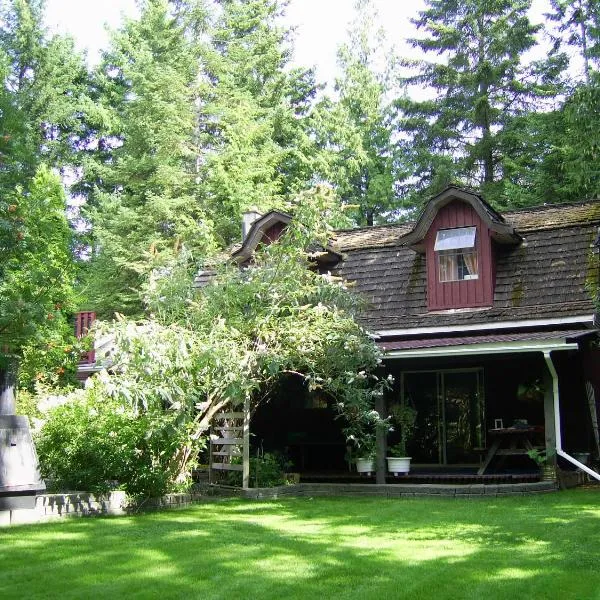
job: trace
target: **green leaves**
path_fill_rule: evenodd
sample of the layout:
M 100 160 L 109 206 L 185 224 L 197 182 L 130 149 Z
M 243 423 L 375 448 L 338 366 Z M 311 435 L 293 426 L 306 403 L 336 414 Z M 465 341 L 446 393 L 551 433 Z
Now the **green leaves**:
M 13 349 L 19 349 L 26 343 L 35 339 L 39 329 L 53 321 L 59 321 L 61 313 L 72 310 L 74 267 L 70 250 L 71 232 L 65 216 L 65 195 L 59 178 L 42 165 L 34 177 L 28 190 L 17 188 L 8 198 L 3 210 L 4 226 L 0 235 L 0 261 L 2 265 L 0 280 L 0 340 Z

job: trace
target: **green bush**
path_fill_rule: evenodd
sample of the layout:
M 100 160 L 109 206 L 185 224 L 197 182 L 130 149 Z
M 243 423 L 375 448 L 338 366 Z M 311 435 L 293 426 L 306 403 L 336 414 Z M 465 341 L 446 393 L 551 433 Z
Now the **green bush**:
M 280 453 L 271 453 L 265 452 L 265 453 L 250 457 L 250 487 L 275 487 L 289 483 L 285 476 L 290 464 Z M 232 471 L 227 473 L 225 480 L 228 485 L 238 486 L 242 486 L 242 473 L 238 471 Z M 241 458 L 236 458 L 233 462 L 241 465 Z
M 84 390 L 69 402 L 51 410 L 36 440 L 42 475 L 51 481 L 53 487 L 63 490 L 82 490 L 103 493 L 117 486 L 133 497 L 155 497 L 180 489 L 185 482 L 172 459 L 187 439 L 186 425 L 182 424 L 179 413 L 161 410 L 135 411 L 116 400 L 103 396 L 94 388 Z

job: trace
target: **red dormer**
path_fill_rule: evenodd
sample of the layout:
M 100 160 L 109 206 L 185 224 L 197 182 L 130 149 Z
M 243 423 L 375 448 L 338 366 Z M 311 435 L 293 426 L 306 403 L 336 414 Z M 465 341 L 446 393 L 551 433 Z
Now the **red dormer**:
M 451 309 L 487 307 L 493 304 L 495 277 L 493 242 L 504 244 L 518 244 L 520 239 L 511 226 L 505 223 L 503 218 L 477 195 L 451 186 L 429 202 L 413 230 L 405 239 L 413 249 L 426 255 L 427 289 L 427 306 L 430 311 Z

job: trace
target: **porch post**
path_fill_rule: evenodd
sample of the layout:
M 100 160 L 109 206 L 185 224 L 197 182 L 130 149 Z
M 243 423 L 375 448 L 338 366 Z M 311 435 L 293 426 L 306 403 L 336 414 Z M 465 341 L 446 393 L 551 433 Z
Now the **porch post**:
M 242 485 L 243 489 L 249 489 L 250 466 L 249 457 L 250 437 L 250 400 L 247 394 L 245 397 L 243 412 L 243 434 L 242 457 Z
M 376 484 L 385 484 L 386 465 L 385 463 L 386 441 L 387 431 L 382 427 L 378 426 L 376 429 Z M 385 418 L 385 400 L 383 394 L 376 397 L 375 404 L 375 409 L 379 414 L 380 418 Z
M 556 418 L 555 409 L 554 386 L 554 379 L 548 367 L 544 371 L 543 383 L 544 385 L 544 413 L 545 435 L 545 447 L 547 459 L 547 464 L 553 467 L 554 473 L 556 470 L 557 459 L 556 452 L 557 447 L 556 432 Z

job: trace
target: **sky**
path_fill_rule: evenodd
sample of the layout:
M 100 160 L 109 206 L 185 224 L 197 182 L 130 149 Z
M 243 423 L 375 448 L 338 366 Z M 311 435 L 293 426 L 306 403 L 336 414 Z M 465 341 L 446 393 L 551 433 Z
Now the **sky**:
M 295 62 L 300 66 L 308 67 L 316 65 L 318 81 L 332 83 L 336 73 L 336 54 L 338 46 L 345 41 L 348 28 L 354 16 L 353 9 L 354 0 L 291 0 L 287 13 L 287 22 L 296 27 Z M 72 34 L 79 48 L 88 52 L 88 60 L 92 63 L 98 62 L 100 48 L 106 47 L 108 40 L 105 24 L 114 29 L 119 25 L 122 15 L 132 16 L 136 14 L 135 0 L 47 0 L 46 22 L 51 31 Z M 414 35 L 415 31 L 410 21 L 424 6 L 424 0 L 374 0 L 379 13 L 381 26 L 385 30 L 388 40 L 395 45 L 402 55 L 406 55 L 409 49 L 401 43 L 405 38 Z M 534 0 L 533 19 L 538 21 L 548 0 Z

